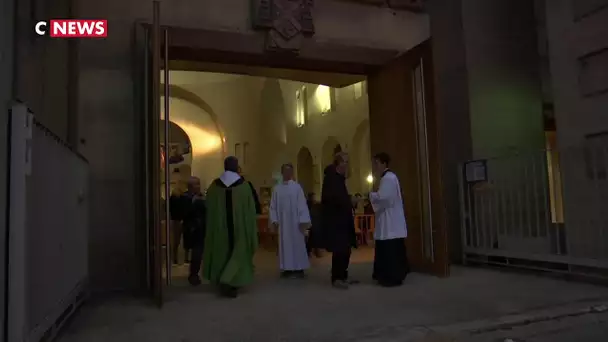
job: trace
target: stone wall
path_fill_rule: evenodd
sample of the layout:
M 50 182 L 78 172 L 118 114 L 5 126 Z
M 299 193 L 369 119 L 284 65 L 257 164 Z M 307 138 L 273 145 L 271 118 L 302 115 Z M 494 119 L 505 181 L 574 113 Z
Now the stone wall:
M 14 31 L 14 19 L 12 14 L 14 10 L 14 1 L 10 0 L 1 0 L 0 3 L 0 103 L 0 146 L 4 146 L 0 150 L 0 179 L 5 180 L 7 175 L 7 150 L 5 147 L 8 140 L 8 112 L 13 94 L 13 59 L 14 39 L 13 35 Z M 6 283 L 4 277 L 6 270 L 6 264 L 4 247 L 6 246 L 6 223 L 0 226 L 0 246 L 2 246 L 0 256 L 0 274 L 2 274 L 0 289 L 3 293 L 0 297 L 0 305 L 5 308 L 6 302 L 5 291 L 4 287 Z M 6 222 L 6 216 L 7 182 L 3 181 L 0 184 L 0 222 Z M 0 329 L 0 334 L 4 335 L 4 324 Z M 0 315 L 0 319 L 4 319 L 4 311 Z
M 601 231 L 605 229 L 605 213 L 606 165 L 608 161 L 606 132 L 608 132 L 608 24 L 608 1 L 571 0 L 551 0 L 546 2 L 547 29 L 552 79 L 552 88 L 555 101 L 555 113 L 557 132 L 557 143 L 564 198 L 564 212 L 566 235 L 571 255 L 578 257 L 597 257 L 597 252 L 590 241 L 605 241 Z M 597 147 L 584 151 L 585 145 L 597 142 Z M 601 136 L 590 137 L 595 134 L 604 134 L 603 141 Z
M 608 130 L 608 120 L 606 116 L 608 105 L 608 39 L 608 1 L 572 0 L 546 0 L 546 13 L 549 53 L 551 66 L 553 93 L 555 100 L 555 113 L 559 147 L 566 147 L 582 143 L 586 135 Z

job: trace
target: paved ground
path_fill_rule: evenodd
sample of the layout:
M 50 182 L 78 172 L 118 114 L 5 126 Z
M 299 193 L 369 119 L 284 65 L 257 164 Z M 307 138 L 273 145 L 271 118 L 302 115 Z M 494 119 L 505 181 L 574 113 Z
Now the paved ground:
M 501 341 L 512 337 L 515 341 L 556 342 L 569 341 L 564 333 L 555 332 L 561 339 L 530 335 L 535 331 L 554 331 L 553 327 L 569 321 L 576 331 L 593 331 L 600 336 L 605 332 L 601 323 L 593 326 L 594 316 L 605 320 L 605 314 L 588 312 L 590 307 L 608 302 L 608 288 L 515 273 L 471 268 L 454 267 L 450 278 L 441 279 L 419 274 L 411 274 L 402 288 L 389 289 L 379 288 L 371 284 L 370 275 L 369 252 L 358 252 L 350 273 L 364 282 L 346 292 L 330 288 L 328 282 L 329 265 L 326 260 L 317 261 L 306 281 L 277 279 L 273 255 L 265 254 L 259 256 L 256 283 L 239 298 L 233 300 L 219 299 L 209 286 L 203 286 L 194 290 L 182 285 L 184 280 L 179 280 L 168 296 L 165 307 L 161 310 L 156 309 L 147 302 L 133 299 L 113 300 L 86 306 L 67 328 L 59 342 L 133 341 L 152 342 L 313 341 L 364 341 L 368 342 L 413 341 L 489 341 Z M 510 326 L 513 337 L 500 334 Z M 575 342 L 593 342 L 596 340 L 575 338 Z M 529 321 L 538 323 L 522 324 Z
M 490 342 L 494 341 L 509 342 L 603 342 L 608 341 L 608 312 L 601 313 L 593 313 L 572 317 L 567 317 L 529 324 L 477 334 L 467 336 L 456 339 L 456 341 L 469 342 Z

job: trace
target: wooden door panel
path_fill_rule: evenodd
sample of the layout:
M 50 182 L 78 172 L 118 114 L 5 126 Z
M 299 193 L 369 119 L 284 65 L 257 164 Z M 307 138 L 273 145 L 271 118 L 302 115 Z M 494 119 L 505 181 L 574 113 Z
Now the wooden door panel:
M 430 263 L 432 273 L 442 276 L 449 276 L 449 260 L 447 230 L 446 210 L 443 197 L 442 176 L 439 141 L 439 124 L 437 111 L 435 103 L 435 93 L 433 59 L 430 40 L 421 46 L 420 57 L 424 67 L 424 76 L 426 100 L 426 118 L 428 137 L 429 161 L 430 185 L 433 225 L 432 230 L 434 244 L 433 248 L 435 260 Z
M 431 43 L 427 41 L 400 56 L 369 76 L 368 81 L 368 92 L 370 108 L 370 139 L 373 153 L 387 152 L 392 158 L 391 168 L 399 177 L 401 184 L 408 229 L 407 247 L 412 270 L 444 276 L 449 274 L 445 218 L 445 212 L 442 199 L 441 174 L 438 146 L 438 123 L 434 104 Z M 417 129 L 413 80 L 414 69 L 422 62 L 424 66 L 423 76 L 426 101 L 426 125 L 428 149 L 429 179 L 430 187 L 433 248 L 433 258 L 426 257 L 424 251 L 424 240 L 421 191 Z

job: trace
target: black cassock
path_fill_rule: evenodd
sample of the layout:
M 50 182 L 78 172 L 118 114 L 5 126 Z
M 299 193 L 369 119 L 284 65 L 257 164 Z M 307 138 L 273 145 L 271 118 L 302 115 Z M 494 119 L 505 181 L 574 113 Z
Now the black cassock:
M 397 239 L 379 240 L 375 240 L 375 252 L 372 278 L 377 281 L 380 285 L 389 287 L 392 286 L 398 286 L 402 284 L 410 270 L 406 249 L 405 238 L 395 238 Z
M 409 263 L 407 257 L 406 245 L 405 238 L 382 239 L 375 239 L 375 252 L 373 272 L 372 276 L 380 285 L 389 287 L 401 285 L 406 277 L 410 270 Z M 402 200 L 395 200 L 393 203 L 400 206 L 402 205 Z M 382 175 L 382 181 L 386 181 L 390 182 L 390 180 L 384 180 L 384 176 L 390 171 L 386 170 Z M 394 208 L 385 208 L 385 210 L 393 210 Z M 389 224 L 394 224 L 394 222 L 389 222 Z

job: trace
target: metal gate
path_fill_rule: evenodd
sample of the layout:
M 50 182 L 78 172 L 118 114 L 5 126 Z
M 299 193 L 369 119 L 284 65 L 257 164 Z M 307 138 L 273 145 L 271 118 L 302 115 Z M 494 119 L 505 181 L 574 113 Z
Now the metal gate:
M 14 104 L 10 114 L 10 137 L 9 146 L 10 160 L 9 177 L 10 185 L 8 237 L 8 306 L 7 313 L 8 341 L 45 341 L 53 339 L 61 327 L 83 302 L 87 294 L 88 280 L 88 206 L 89 166 L 86 160 L 51 131 L 36 120 L 24 104 Z
M 588 138 L 585 145 L 562 150 L 547 150 L 513 154 L 501 157 L 464 163 L 459 169 L 462 228 L 463 260 L 467 263 L 476 263 L 500 265 L 604 278 L 608 278 L 608 139 L 606 134 Z

